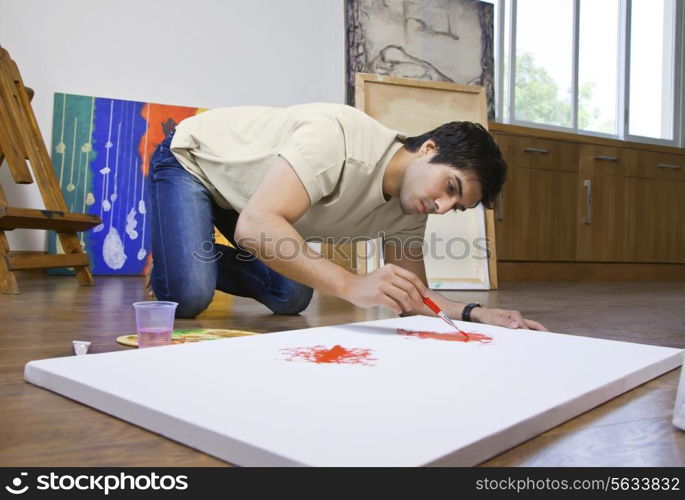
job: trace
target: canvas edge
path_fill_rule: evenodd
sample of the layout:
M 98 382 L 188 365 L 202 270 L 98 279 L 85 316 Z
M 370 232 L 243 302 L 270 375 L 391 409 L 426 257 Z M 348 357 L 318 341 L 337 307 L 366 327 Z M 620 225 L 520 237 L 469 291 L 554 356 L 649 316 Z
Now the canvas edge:
M 225 461 L 231 465 L 251 467 L 294 467 L 307 465 L 218 433 L 200 427 L 183 420 L 123 399 L 115 395 L 103 396 L 104 392 L 60 374 L 52 373 L 50 377 L 46 377 L 46 372 L 40 365 L 48 360 L 40 360 L 27 363 L 24 370 L 24 379 L 30 383 L 117 418 L 128 424 L 132 424 L 171 440 Z M 83 390 L 90 394 L 90 403 L 85 403 L 82 399 Z M 226 452 L 227 448 L 231 450 L 230 458 Z
M 423 465 L 440 467 L 451 466 L 475 466 L 543 433 L 651 380 L 681 366 L 685 350 L 679 350 L 669 356 L 629 374 L 625 378 L 617 379 L 593 390 L 584 396 L 567 401 L 562 404 L 547 410 L 528 420 L 504 429 L 481 441 L 439 458 Z

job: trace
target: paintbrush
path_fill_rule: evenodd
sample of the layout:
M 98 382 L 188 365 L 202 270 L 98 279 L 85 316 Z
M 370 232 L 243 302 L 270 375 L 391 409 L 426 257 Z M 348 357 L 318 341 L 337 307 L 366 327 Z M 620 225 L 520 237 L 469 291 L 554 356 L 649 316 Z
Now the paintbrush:
M 442 310 L 437 304 L 428 297 L 424 297 L 423 302 L 436 314 L 443 320 L 448 324 L 455 329 L 461 334 L 465 336 L 468 340 L 468 334 L 463 331 L 459 328 L 456 325 Z

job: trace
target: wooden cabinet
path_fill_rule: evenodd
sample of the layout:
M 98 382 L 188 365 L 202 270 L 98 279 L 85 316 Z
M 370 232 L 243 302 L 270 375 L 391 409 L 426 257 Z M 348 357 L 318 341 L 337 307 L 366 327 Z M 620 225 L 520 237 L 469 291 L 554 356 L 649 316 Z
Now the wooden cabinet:
M 578 227 L 578 234 L 576 259 L 580 261 L 601 262 L 619 262 L 624 260 L 626 237 L 625 223 L 624 178 L 627 163 L 623 149 L 590 145 L 580 145 L 580 173 L 577 191 L 579 211 L 577 215 Z
M 558 140 L 544 139 L 532 137 L 495 134 L 499 145 L 508 163 L 515 168 L 524 168 L 544 170 L 578 172 L 578 148 L 576 144 Z
M 495 134 L 498 143 L 508 163 L 508 177 L 501 197 L 496 206 L 497 251 L 499 260 L 552 260 L 571 260 L 575 258 L 577 225 L 576 219 L 578 171 L 577 152 L 575 145 L 558 141 L 539 140 Z
M 496 204 L 497 249 L 499 261 L 520 262 L 629 263 L 685 263 L 685 150 L 654 146 L 497 124 L 491 124 L 491 130 L 509 166 L 508 178 L 501 197 Z
M 626 203 L 626 262 L 685 263 L 685 156 L 634 151 L 634 177 L 627 177 L 624 192 Z
M 618 176 L 606 176 L 598 174 L 582 175 L 578 190 L 581 207 L 581 212 L 578 217 L 579 221 L 577 255 L 577 260 L 593 262 L 623 262 L 625 258 L 626 229 L 625 224 L 625 207 L 623 196 L 625 178 Z

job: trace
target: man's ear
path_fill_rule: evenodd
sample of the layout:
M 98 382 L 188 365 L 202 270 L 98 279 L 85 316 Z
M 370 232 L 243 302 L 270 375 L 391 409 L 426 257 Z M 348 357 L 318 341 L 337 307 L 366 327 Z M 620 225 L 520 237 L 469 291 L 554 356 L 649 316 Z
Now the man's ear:
M 422 155 L 431 154 L 435 152 L 437 148 L 435 143 L 433 139 L 427 139 L 421 146 L 419 150 L 420 155 Z

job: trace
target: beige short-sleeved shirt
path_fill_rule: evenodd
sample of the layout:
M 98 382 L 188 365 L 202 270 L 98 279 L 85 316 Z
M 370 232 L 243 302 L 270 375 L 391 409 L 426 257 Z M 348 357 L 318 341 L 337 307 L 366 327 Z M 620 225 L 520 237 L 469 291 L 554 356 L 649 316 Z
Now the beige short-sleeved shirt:
M 178 124 L 171 145 L 172 151 L 184 168 L 199 178 L 208 189 L 219 206 L 240 212 L 256 189 L 264 173 L 274 158 L 279 155 L 286 159 L 298 176 L 309 195 L 312 207 L 293 225 L 305 239 L 326 239 L 330 241 L 391 236 L 404 240 L 410 237 L 423 237 L 427 215 L 404 215 L 396 198 L 386 201 L 382 189 L 383 175 L 392 157 L 402 145 L 397 139 L 403 135 L 384 126 L 361 111 L 346 105 L 323 103 L 314 103 L 281 108 L 271 107 L 235 107 L 214 109 L 184 120 Z

